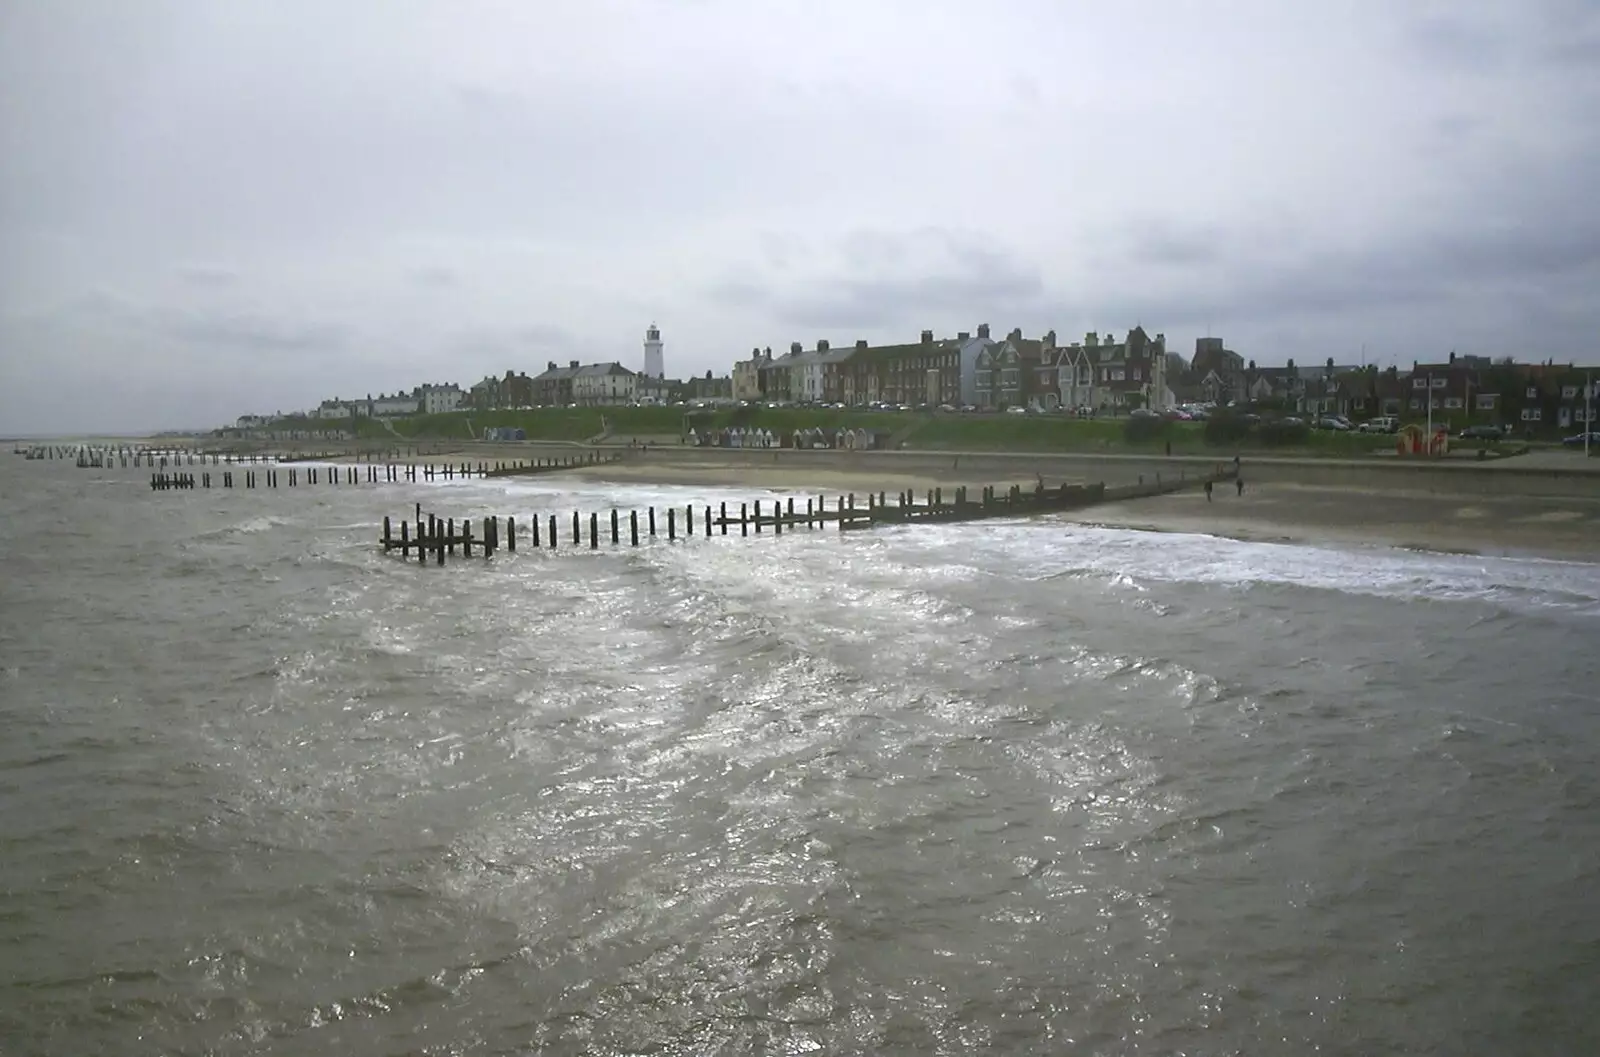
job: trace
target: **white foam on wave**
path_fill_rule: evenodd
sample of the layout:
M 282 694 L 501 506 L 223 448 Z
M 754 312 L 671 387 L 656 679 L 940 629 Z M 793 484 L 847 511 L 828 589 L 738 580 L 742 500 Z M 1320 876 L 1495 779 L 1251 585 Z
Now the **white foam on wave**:
M 1539 559 L 1476 556 L 1373 548 L 1347 549 L 1299 544 L 1241 541 L 1211 536 L 1032 522 L 992 525 L 978 533 L 942 526 L 931 530 L 941 538 L 928 544 L 944 548 L 955 547 L 995 560 L 1026 555 L 1037 579 L 1076 574 L 1095 575 L 1137 593 L 1145 583 L 1196 583 L 1242 588 L 1264 585 L 1282 585 L 1401 600 L 1472 601 L 1499 603 L 1530 610 L 1559 610 L 1600 617 L 1600 565 Z

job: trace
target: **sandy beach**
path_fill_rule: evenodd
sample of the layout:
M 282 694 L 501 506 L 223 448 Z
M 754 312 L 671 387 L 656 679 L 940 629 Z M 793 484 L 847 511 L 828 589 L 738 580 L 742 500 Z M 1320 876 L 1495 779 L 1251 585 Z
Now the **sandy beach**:
M 1168 532 L 1205 534 L 1255 541 L 1388 546 L 1487 555 L 1532 555 L 1582 561 L 1600 560 L 1600 501 L 1579 498 L 1459 496 L 1359 489 L 1314 488 L 1287 484 L 1249 485 L 1241 498 L 1231 486 L 1219 486 L 1210 504 L 1199 491 L 1092 508 L 1072 517 L 1083 523 Z
M 957 469 L 943 469 L 933 473 L 929 464 L 838 463 L 807 466 L 781 465 L 764 466 L 730 462 L 671 463 L 638 461 L 617 463 L 571 471 L 564 476 L 586 480 L 629 483 L 751 489 L 787 493 L 819 493 L 832 494 L 912 491 L 920 495 L 934 488 L 949 490 L 962 485 L 975 489 L 988 485 L 1004 489 L 1016 484 L 1031 488 L 1039 481 L 1035 475 L 1027 473 L 998 477 L 992 474 L 963 474 Z M 1046 478 L 1046 485 L 1057 485 L 1062 481 Z M 942 466 L 950 460 L 937 460 Z

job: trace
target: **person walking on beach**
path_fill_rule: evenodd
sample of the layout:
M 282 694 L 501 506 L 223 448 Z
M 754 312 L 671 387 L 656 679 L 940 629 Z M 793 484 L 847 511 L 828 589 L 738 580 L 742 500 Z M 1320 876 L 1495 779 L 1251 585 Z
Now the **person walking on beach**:
M 1204 490 L 1208 503 L 1212 502 L 1213 492 L 1213 482 L 1209 480 L 1205 481 Z
M 1237 493 L 1238 497 L 1242 497 L 1244 486 L 1243 478 L 1237 475 L 1235 479 Z

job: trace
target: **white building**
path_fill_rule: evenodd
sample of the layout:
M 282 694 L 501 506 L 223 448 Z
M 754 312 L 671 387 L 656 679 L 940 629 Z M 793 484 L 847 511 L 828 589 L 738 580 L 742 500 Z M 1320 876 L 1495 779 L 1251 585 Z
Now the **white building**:
M 415 395 L 397 394 L 393 395 L 381 394 L 375 398 L 369 396 L 365 403 L 366 407 L 358 412 L 373 417 L 392 417 L 417 413 L 420 406 L 420 399 Z
M 647 329 L 644 344 L 643 374 L 654 379 L 665 379 L 663 344 L 659 330 L 653 322 Z
M 580 366 L 573 375 L 573 401 L 581 406 L 618 405 L 633 403 L 635 396 L 637 374 L 615 362 Z
M 455 411 L 462 403 L 464 394 L 457 384 L 450 383 L 445 385 L 427 384 L 420 387 L 422 411 L 426 414 L 437 414 Z

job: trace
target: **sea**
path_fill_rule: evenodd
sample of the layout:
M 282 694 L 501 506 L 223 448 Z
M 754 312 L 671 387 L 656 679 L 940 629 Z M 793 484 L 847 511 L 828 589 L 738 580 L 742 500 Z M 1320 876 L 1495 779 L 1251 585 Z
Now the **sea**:
M 442 1055 L 583 1054 L 1582 1055 L 1600 1050 L 1600 565 L 1543 560 L 1275 544 L 1089 527 L 1053 518 L 809 532 L 533 549 L 525 528 L 531 516 L 688 505 L 771 498 L 771 493 L 539 479 L 151 492 L 148 472 L 0 458 L 0 1055 Z M 420 506 L 443 517 L 518 516 L 518 552 L 424 566 L 380 551 L 380 522 Z

